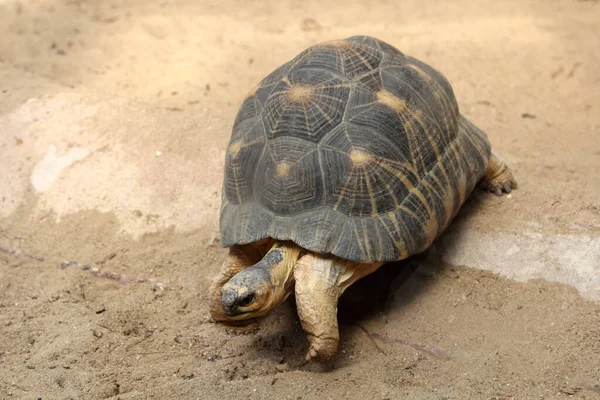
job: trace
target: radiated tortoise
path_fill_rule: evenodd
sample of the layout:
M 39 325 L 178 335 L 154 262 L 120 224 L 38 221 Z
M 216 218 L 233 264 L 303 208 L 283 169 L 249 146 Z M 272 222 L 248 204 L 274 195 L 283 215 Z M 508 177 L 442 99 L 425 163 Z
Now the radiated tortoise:
M 226 157 L 220 224 L 222 245 L 231 248 L 211 291 L 211 314 L 216 321 L 229 322 L 252 319 L 266 314 L 295 292 L 298 314 L 310 344 L 307 359 L 326 362 L 336 354 L 339 340 L 337 317 L 337 300 L 348 286 L 390 261 L 403 259 L 426 250 L 448 225 L 478 182 L 486 189 L 498 195 L 516 188 L 516 182 L 506 165 L 491 152 L 487 136 L 460 113 L 451 85 L 441 73 L 424 63 L 373 37 L 356 36 L 345 39 L 322 43 L 309 48 L 268 75 L 246 98 L 237 115 Z

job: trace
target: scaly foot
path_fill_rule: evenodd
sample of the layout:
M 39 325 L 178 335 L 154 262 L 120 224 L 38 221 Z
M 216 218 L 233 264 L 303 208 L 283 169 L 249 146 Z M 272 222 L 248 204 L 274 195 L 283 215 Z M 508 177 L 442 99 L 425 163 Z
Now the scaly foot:
M 501 196 L 503 192 L 509 193 L 518 186 L 516 181 L 507 165 L 502 161 L 493 153 L 492 153 L 489 160 L 486 172 L 479 185 L 479 187 L 498 196 Z

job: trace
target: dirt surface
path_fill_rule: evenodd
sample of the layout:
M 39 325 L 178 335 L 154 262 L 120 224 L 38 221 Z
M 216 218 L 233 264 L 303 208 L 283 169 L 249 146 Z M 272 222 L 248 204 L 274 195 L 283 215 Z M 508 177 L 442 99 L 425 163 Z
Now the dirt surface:
M 0 0 L 0 339 L 0 399 L 158 398 L 411 399 L 523 399 L 600 398 L 600 68 L 600 3 L 588 0 L 526 1 L 343 1 L 167 1 Z M 359 34 L 372 34 L 441 70 L 453 84 L 462 112 L 487 132 L 495 148 L 510 164 L 521 186 L 510 197 L 498 198 L 476 191 L 451 227 L 427 254 L 414 260 L 389 265 L 350 288 L 340 304 L 341 352 L 330 366 L 301 365 L 307 346 L 291 299 L 262 321 L 258 333 L 234 336 L 208 318 L 207 287 L 227 252 L 218 243 L 218 216 L 224 152 L 237 108 L 249 89 L 273 69 L 313 43 Z

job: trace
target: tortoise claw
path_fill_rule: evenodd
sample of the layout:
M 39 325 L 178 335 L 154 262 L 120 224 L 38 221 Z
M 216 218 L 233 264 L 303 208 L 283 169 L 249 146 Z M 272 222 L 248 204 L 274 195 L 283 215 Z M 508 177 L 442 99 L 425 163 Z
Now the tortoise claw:
M 517 183 L 510 170 L 504 162 L 499 159 L 496 155 L 492 154 L 489 161 L 485 176 L 484 176 L 479 184 L 479 186 L 497 196 L 501 196 L 503 192 L 507 193 L 511 193 L 513 189 L 517 189 Z

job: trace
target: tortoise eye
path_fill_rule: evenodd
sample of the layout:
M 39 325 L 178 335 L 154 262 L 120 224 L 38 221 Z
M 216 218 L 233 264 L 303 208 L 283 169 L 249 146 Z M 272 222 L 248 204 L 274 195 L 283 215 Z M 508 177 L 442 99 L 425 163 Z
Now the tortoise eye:
M 243 307 L 245 307 L 249 305 L 254 302 L 255 298 L 255 294 L 253 293 L 251 293 L 242 298 L 238 301 L 238 306 Z

